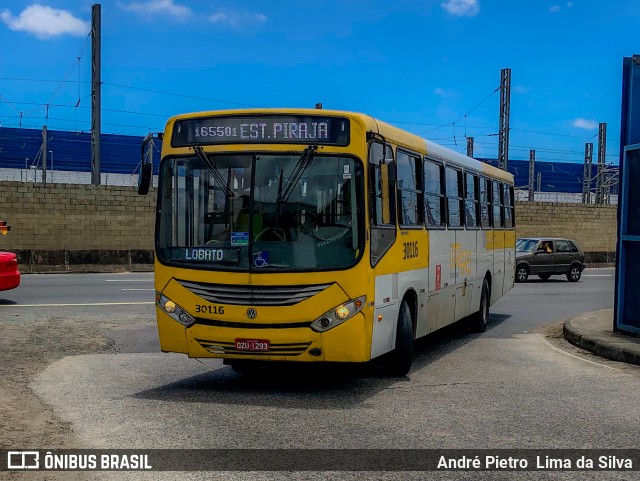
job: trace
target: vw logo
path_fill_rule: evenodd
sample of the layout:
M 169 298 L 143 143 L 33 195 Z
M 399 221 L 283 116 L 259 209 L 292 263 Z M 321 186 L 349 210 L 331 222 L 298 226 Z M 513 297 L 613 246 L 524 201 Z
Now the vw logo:
M 256 309 L 252 308 L 248 308 L 250 309 L 247 309 L 246 314 L 249 319 L 254 319 L 257 317 L 257 313 Z

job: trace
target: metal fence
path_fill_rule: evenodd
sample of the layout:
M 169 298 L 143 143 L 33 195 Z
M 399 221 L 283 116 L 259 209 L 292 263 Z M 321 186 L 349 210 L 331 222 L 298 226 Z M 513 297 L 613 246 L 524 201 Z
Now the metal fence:
M 47 183 L 54 184 L 91 184 L 91 172 L 85 172 L 47 170 L 46 175 Z M 43 183 L 43 174 L 41 169 L 0 169 L 0 181 L 9 181 L 35 183 Z M 126 186 L 137 186 L 138 175 L 111 173 L 101 173 L 101 185 Z M 154 187 L 157 187 L 157 176 L 154 176 L 153 183 Z
M 534 201 L 537 202 L 562 203 L 574 203 L 576 204 L 583 203 L 583 198 L 582 193 L 549 192 L 534 192 Z M 515 190 L 515 197 L 517 201 L 527 202 L 529 199 L 529 195 L 528 190 L 520 189 Z M 604 204 L 617 205 L 618 201 L 618 194 L 610 194 L 604 196 Z M 590 204 L 595 204 L 596 193 L 592 192 Z

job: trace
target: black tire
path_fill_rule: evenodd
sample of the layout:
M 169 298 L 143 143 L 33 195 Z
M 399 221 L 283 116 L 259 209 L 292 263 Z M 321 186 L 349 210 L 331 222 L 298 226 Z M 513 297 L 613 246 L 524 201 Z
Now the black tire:
M 529 274 L 529 269 L 526 265 L 522 264 L 517 266 L 516 270 L 516 274 L 515 278 L 516 282 L 526 282 L 528 278 Z
M 566 275 L 568 281 L 573 282 L 577 282 L 579 281 L 581 277 L 582 267 L 578 264 L 572 264 L 569 271 Z
M 544 281 L 548 281 L 551 276 L 551 274 L 547 274 L 549 273 L 545 274 L 539 274 L 538 277 Z
M 389 375 L 395 377 L 404 377 L 410 370 L 413 359 L 414 338 L 413 327 L 411 312 L 406 301 L 403 301 L 400 307 L 397 324 L 395 350 L 388 354 L 385 364 L 385 368 Z
M 473 332 L 485 332 L 487 328 L 489 316 L 490 294 L 489 282 L 485 278 L 483 282 L 481 294 L 480 307 L 478 312 L 471 316 L 471 320 L 470 327 Z

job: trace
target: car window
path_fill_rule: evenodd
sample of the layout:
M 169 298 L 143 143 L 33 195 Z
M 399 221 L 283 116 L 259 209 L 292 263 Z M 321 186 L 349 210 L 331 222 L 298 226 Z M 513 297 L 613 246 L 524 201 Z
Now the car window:
M 571 249 L 571 253 L 572 252 L 576 253 L 579 252 L 579 249 L 576 244 L 572 241 L 568 241 L 570 245 Z
M 568 242 L 563 240 L 560 240 L 556 242 L 556 252 L 561 253 L 567 253 L 571 252 L 571 249 Z
M 517 251 L 526 252 L 534 252 L 538 244 L 538 240 L 532 239 L 519 239 L 516 244 L 516 249 Z
M 548 253 L 552 253 L 554 250 L 553 245 L 553 241 L 541 241 L 538 247 L 537 251 L 539 252 Z

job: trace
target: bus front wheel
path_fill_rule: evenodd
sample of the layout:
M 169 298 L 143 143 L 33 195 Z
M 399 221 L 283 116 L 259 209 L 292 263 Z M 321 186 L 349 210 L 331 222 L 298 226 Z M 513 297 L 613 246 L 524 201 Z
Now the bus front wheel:
M 401 377 L 406 375 L 410 370 L 412 364 L 413 356 L 414 339 L 412 318 L 411 311 L 406 301 L 403 301 L 400 308 L 397 325 L 395 349 L 388 356 L 386 362 L 386 369 L 389 374 L 394 377 Z

